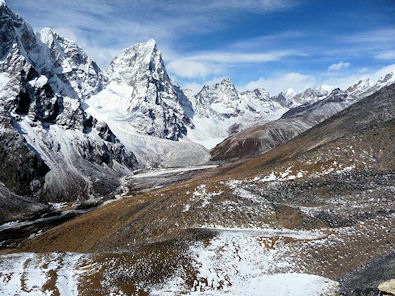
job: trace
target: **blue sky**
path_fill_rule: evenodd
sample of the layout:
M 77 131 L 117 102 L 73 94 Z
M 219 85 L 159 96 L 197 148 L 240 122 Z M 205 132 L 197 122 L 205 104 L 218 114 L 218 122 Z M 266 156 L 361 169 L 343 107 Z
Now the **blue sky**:
M 338 0 L 176 0 L 161 0 L 111 0 L 60 1 L 50 0 L 7 0 L 8 5 L 23 17 L 37 30 L 47 27 L 76 42 L 104 68 L 119 51 L 133 44 L 154 38 L 163 54 L 164 60 L 171 75 L 183 86 L 198 90 L 204 82 L 214 82 L 229 76 L 239 89 L 265 87 L 273 94 L 292 86 L 296 91 L 321 84 L 344 87 L 364 76 L 375 78 L 395 68 L 395 1 L 391 0 Z

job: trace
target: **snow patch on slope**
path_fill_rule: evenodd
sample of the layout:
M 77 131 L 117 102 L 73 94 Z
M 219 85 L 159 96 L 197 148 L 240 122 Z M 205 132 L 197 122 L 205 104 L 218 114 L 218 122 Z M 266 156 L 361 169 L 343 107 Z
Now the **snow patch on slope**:
M 78 276 L 84 272 L 78 268 L 79 263 L 83 256 L 82 254 L 64 253 L 66 254 L 58 253 L 39 254 L 29 253 L 19 253 L 17 254 L 4 255 L 0 257 L 0 295 L 35 295 L 39 296 L 43 295 L 53 295 L 51 291 L 46 287 L 51 279 L 55 278 L 55 284 L 53 288 L 59 292 L 59 295 L 66 296 L 78 295 Z M 53 272 L 56 272 L 57 277 L 54 277 Z
M 270 248 L 265 245 L 264 240 L 259 234 L 253 235 L 244 235 L 239 232 L 230 232 L 224 231 L 211 240 L 208 245 L 202 242 L 191 248 L 191 255 L 194 259 L 197 272 L 197 278 L 194 282 L 191 290 L 182 291 L 182 279 L 174 278 L 164 287 L 152 292 L 153 295 L 173 295 L 182 292 L 192 295 L 260 295 L 293 295 L 297 296 L 334 295 L 339 283 L 326 278 L 310 274 L 296 273 L 292 271 L 297 268 L 292 259 L 282 255 L 287 246 Z

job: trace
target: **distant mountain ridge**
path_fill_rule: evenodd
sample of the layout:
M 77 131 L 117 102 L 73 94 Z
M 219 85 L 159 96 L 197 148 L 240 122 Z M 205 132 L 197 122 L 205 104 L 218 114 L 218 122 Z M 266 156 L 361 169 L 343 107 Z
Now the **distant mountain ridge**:
M 350 87 L 345 92 L 339 89 L 335 89 L 327 96 L 325 95 L 326 91 L 318 88 L 318 92 L 308 89 L 300 95 L 294 95 L 300 98 L 307 98 L 307 102 L 303 104 L 297 105 L 286 112 L 277 120 L 245 129 L 240 132 L 230 136 L 216 146 L 210 151 L 212 160 L 226 160 L 234 158 L 239 158 L 263 153 L 289 140 L 348 107 L 362 99 L 395 82 L 395 77 L 394 73 L 390 73 L 379 79 L 377 83 L 366 83 L 362 80 Z M 283 97 L 281 93 L 278 96 Z

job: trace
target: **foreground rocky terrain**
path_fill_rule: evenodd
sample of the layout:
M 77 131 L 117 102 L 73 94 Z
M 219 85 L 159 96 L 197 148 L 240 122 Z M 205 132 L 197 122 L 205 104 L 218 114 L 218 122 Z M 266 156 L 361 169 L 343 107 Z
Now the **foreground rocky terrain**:
M 81 295 L 198 295 L 202 294 L 215 295 L 261 295 L 262 289 L 270 295 L 316 295 L 377 295 L 378 282 L 393 278 L 394 234 L 394 149 L 395 85 L 391 85 L 364 99 L 286 143 L 258 157 L 221 166 L 196 176 L 188 181 L 114 202 L 24 241 L 14 249 L 3 251 L 0 261 L 0 276 L 2 293 L 62 293 L 66 291 Z

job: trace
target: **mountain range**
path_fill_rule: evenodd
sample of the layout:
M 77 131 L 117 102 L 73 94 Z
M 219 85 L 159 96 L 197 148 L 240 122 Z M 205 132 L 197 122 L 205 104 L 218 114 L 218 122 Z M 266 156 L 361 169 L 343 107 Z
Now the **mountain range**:
M 378 295 L 377 287 L 380 282 L 394 276 L 394 189 L 395 73 L 391 71 L 376 81 L 364 78 L 344 89 L 320 86 L 297 93 L 286 85 L 280 94 L 271 94 L 264 88 L 239 91 L 229 78 L 205 85 L 196 93 L 182 88 L 167 72 L 160 50 L 154 40 L 133 45 L 121 51 L 104 71 L 75 43 L 46 28 L 38 32 L 0 0 L 0 295 L 261 295 L 263 290 L 272 295 L 357 295 Z
M 321 87 L 306 90 L 298 95 L 290 89 L 272 97 L 264 88 L 239 92 L 228 77 L 213 85 L 206 85 L 195 95 L 179 86 L 167 73 L 161 54 L 154 40 L 132 46 L 120 52 L 104 71 L 76 44 L 47 28 L 35 33 L 29 24 L 3 3 L 0 7 L 1 18 L 0 81 L 1 145 L 0 143 L 2 204 L 7 205 L 13 195 L 12 204 L 3 208 L 11 207 L 13 211 L 2 211 L 3 220 L 18 217 L 18 212 L 29 213 L 43 210 L 48 202 L 77 200 L 81 202 L 93 202 L 117 193 L 122 187 L 122 177 L 130 174 L 137 169 L 155 167 L 169 167 L 204 164 L 211 160 L 222 160 L 262 153 L 290 139 L 366 96 L 393 82 L 395 73 L 390 73 L 375 83 L 368 80 L 361 80 L 344 91 L 334 90 L 330 93 Z M 208 149 L 217 145 L 210 154 Z

